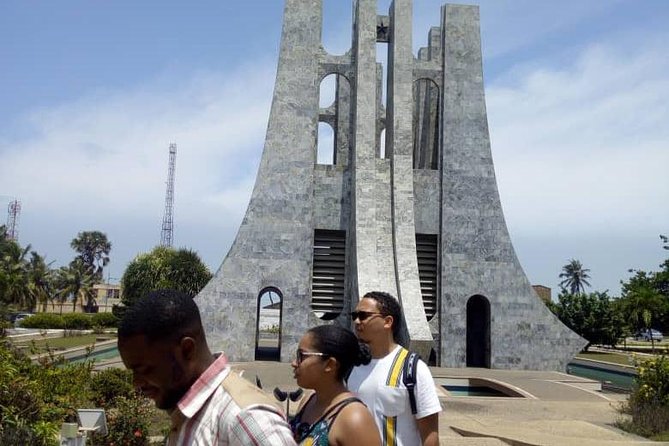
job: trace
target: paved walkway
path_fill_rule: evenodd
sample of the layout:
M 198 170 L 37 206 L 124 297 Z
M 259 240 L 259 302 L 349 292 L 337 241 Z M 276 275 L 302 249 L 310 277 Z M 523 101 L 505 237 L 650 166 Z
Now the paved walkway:
M 507 387 L 524 397 L 469 397 L 453 396 L 439 386 L 438 390 L 444 410 L 440 416 L 441 445 L 503 445 L 526 446 L 535 445 L 558 446 L 625 446 L 669 444 L 669 442 L 653 442 L 625 433 L 612 425 L 620 415 L 615 409 L 626 399 L 626 395 L 598 391 L 599 382 L 556 372 L 517 371 L 464 368 L 431 368 L 436 385 L 454 378 L 476 378 Z M 287 391 L 296 389 L 290 364 L 271 362 L 254 362 L 250 363 L 234 363 L 232 367 L 243 372 L 243 376 L 254 382 L 257 375 L 265 390 L 272 391 L 275 386 Z M 289 412 L 293 413 L 298 403 L 291 403 Z
M 599 382 L 557 372 L 547 372 L 466 368 L 436 368 L 431 368 L 444 410 L 439 417 L 441 444 L 458 446 L 463 445 L 478 446 L 506 445 L 523 446 L 543 445 L 550 446 L 602 446 L 669 445 L 669 442 L 651 442 L 619 430 L 612 425 L 620 416 L 616 409 L 626 399 L 626 395 L 601 391 Z M 297 389 L 290 364 L 273 362 L 258 361 L 232 364 L 233 368 L 243 372 L 243 376 L 253 383 L 257 377 L 264 389 L 271 393 L 276 386 L 284 390 Z M 472 385 L 481 383 L 482 379 L 487 386 L 505 389 L 518 397 L 489 397 L 455 396 L 440 386 L 451 382 L 465 379 L 472 380 Z M 123 367 L 118 357 L 98 364 L 96 368 Z M 104 348 L 116 341 L 100 343 L 95 348 Z M 299 402 L 293 402 L 289 408 L 293 415 Z M 66 355 L 75 354 L 77 349 L 71 349 Z
M 431 368 L 444 410 L 439 417 L 441 445 L 458 446 L 575 446 L 609 446 L 669 445 L 669 442 L 652 442 L 624 432 L 614 427 L 614 422 L 621 416 L 616 409 L 626 400 L 627 395 L 600 391 L 600 382 L 561 373 L 514 370 L 499 370 L 468 368 L 436 368 Z M 290 391 L 297 389 L 290 364 L 273 362 L 256 361 L 232 364 L 233 368 L 243 372 L 243 377 L 254 383 L 257 377 L 265 390 L 271 393 L 275 387 Z M 487 385 L 506 389 L 521 397 L 489 397 L 455 396 L 440 386 L 446 383 L 462 379 L 484 380 Z M 100 366 L 123 367 L 119 360 L 111 360 Z M 290 402 L 290 413 L 294 414 L 299 402 Z

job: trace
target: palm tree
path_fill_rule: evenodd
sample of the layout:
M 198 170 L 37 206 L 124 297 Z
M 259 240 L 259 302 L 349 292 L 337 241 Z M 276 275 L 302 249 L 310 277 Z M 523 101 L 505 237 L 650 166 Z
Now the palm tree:
M 30 292 L 29 285 L 29 279 L 27 255 L 30 250 L 30 245 L 23 249 L 15 242 L 5 240 L 1 247 L 0 258 L 0 297 L 5 304 L 11 305 L 15 305 L 22 309 L 33 309 L 35 305 Z
M 76 311 L 77 302 L 80 301 L 81 305 L 90 305 L 93 301 L 93 286 L 95 282 L 95 278 L 89 269 L 81 260 L 77 258 L 67 267 L 61 267 L 58 273 L 58 277 L 57 281 L 58 287 L 58 295 L 61 306 L 61 313 L 63 304 L 68 298 L 72 298 L 72 312 Z
M 29 288 L 34 300 L 41 305 L 42 311 L 46 311 L 48 301 L 52 299 L 52 292 L 53 272 L 50 267 L 53 262 L 47 264 L 44 258 L 36 252 L 32 250 L 30 260 L 28 264 Z
M 645 272 L 639 271 L 629 282 L 623 285 L 623 304 L 630 321 L 636 328 L 642 327 L 647 332 L 651 329 L 654 316 L 662 313 L 662 307 L 664 306 L 663 297 L 650 283 L 650 279 Z M 652 349 L 654 352 L 654 341 L 653 336 L 650 336 L 651 340 Z
M 570 293 L 574 295 L 584 293 L 585 289 L 585 286 L 591 286 L 587 280 L 591 277 L 587 273 L 591 270 L 584 268 L 580 261 L 572 259 L 568 263 L 562 267 L 562 271 L 558 277 L 563 279 L 559 285 L 564 289 L 569 289 Z
M 102 281 L 103 273 L 103 268 L 109 263 L 110 259 L 109 254 L 111 250 L 111 244 L 108 240 L 106 234 L 99 231 L 84 231 L 79 233 L 71 242 L 71 246 L 78 254 L 77 259 L 80 259 L 82 262 L 91 272 L 95 276 L 96 282 Z

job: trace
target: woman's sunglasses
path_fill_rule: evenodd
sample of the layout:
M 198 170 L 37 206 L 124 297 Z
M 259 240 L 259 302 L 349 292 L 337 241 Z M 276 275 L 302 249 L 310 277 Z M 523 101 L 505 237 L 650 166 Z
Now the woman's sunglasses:
M 354 321 L 358 319 L 362 322 L 374 315 L 382 315 L 382 313 L 378 312 L 355 311 L 354 311 L 350 313 L 352 321 Z
M 315 356 L 326 357 L 330 356 L 325 353 L 319 352 L 306 352 L 298 349 L 296 352 L 296 360 L 298 365 L 302 363 L 304 359 L 305 359 L 310 356 Z

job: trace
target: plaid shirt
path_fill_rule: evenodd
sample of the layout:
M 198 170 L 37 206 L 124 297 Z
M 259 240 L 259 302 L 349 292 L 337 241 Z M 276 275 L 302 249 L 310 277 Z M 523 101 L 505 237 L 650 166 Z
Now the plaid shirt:
M 257 404 L 242 409 L 226 391 L 221 384 L 230 371 L 226 357 L 221 354 L 198 379 L 178 403 L 176 408 L 171 414 L 172 426 L 166 445 L 171 446 L 191 445 L 206 446 L 212 445 L 225 446 L 267 445 L 288 446 L 295 445 L 290 429 L 283 415 L 273 407 Z

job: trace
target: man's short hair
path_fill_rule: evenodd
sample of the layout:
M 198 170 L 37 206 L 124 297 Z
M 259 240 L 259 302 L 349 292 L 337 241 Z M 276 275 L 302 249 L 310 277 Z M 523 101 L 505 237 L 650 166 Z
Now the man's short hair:
M 372 291 L 365 294 L 362 298 L 368 298 L 376 301 L 380 312 L 385 316 L 392 316 L 393 318 L 392 330 L 394 339 L 397 340 L 399 339 L 402 322 L 401 314 L 402 315 L 401 308 L 397 299 L 389 293 L 380 291 Z
M 192 297 L 185 293 L 169 289 L 160 289 L 149 293 L 141 298 L 127 310 L 119 324 L 118 331 L 118 338 L 144 334 L 149 342 L 167 340 L 178 340 L 185 336 L 196 336 L 203 332 L 199 310 Z

